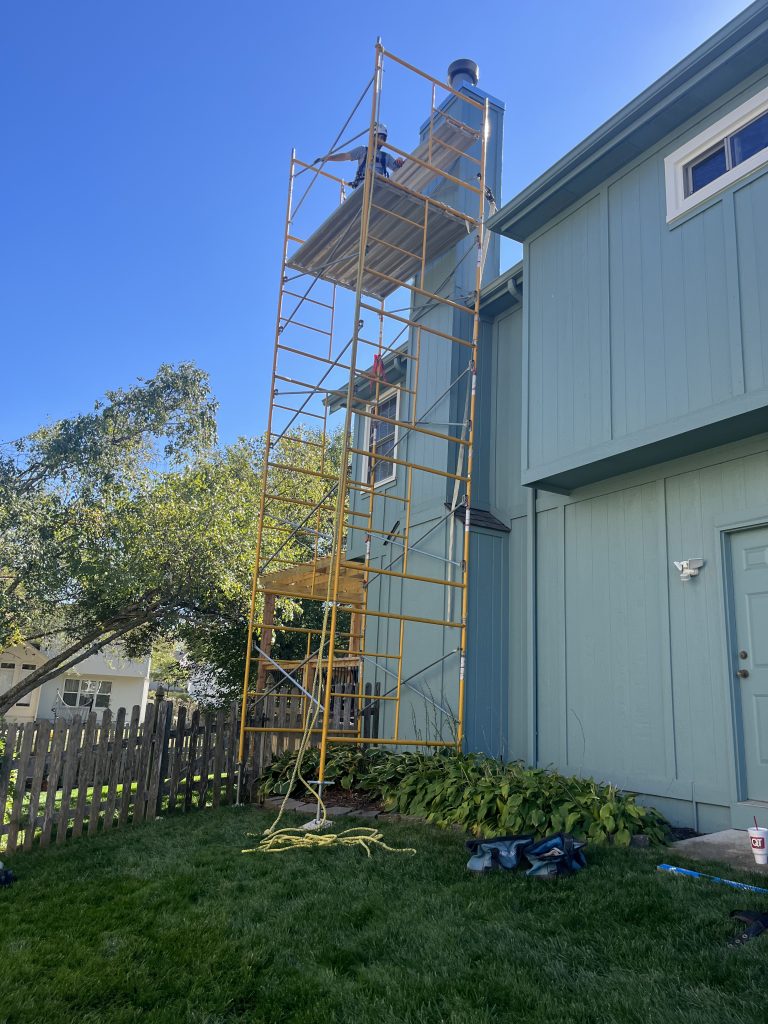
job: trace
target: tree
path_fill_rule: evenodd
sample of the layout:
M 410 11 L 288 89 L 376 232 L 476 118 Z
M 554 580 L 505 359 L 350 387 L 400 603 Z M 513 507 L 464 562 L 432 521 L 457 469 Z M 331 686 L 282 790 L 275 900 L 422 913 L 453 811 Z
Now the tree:
M 224 449 L 215 448 L 215 406 L 205 374 L 189 363 L 178 367 L 162 366 L 154 377 L 126 391 L 112 391 L 89 413 L 47 426 L 20 440 L 0 462 L 0 575 L 0 649 L 20 643 L 36 643 L 51 654 L 46 661 L 0 698 L 0 714 L 45 681 L 72 670 L 90 655 L 116 643 L 130 656 L 145 655 L 158 640 L 187 643 L 194 657 L 234 685 L 236 662 L 244 657 L 252 562 L 255 549 L 263 441 L 243 439 Z M 311 540 L 305 533 L 289 538 L 269 534 L 261 562 L 278 554 L 291 560 L 307 560 Z M 314 485 L 284 475 L 280 491 L 319 499 L 328 481 Z M 287 463 L 315 458 L 313 447 L 288 441 Z M 338 463 L 338 444 L 332 444 L 327 465 Z

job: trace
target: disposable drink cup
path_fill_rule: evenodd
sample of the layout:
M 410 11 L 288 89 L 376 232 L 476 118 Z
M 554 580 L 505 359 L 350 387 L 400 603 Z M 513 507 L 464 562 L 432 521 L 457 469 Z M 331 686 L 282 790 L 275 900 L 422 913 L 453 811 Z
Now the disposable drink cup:
M 755 860 L 757 864 L 768 864 L 768 828 L 762 827 L 750 827 L 748 831 L 750 843 Z

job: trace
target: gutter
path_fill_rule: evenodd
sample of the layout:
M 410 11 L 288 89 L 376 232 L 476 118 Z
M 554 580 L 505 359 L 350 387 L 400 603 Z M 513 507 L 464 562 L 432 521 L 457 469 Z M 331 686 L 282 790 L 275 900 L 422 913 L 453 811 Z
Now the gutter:
M 481 292 L 480 303 L 481 314 L 484 318 L 491 319 L 522 304 L 522 285 L 524 270 L 523 261 L 519 261 L 484 287 Z
M 551 210 L 536 214 L 540 208 L 561 194 L 559 208 L 564 209 L 584 196 L 594 185 L 582 180 L 595 165 L 601 165 L 600 178 L 605 179 L 685 123 L 695 113 L 690 104 L 701 110 L 765 65 L 768 48 L 768 0 L 757 0 L 602 125 L 505 205 L 487 222 L 490 229 L 522 242 L 555 215 Z M 723 81 L 724 69 L 729 80 Z

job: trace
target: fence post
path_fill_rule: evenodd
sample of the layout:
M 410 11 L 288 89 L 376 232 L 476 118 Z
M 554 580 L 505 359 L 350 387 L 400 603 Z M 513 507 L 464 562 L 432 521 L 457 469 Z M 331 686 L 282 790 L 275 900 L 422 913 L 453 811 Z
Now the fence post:
M 162 802 L 165 790 L 168 773 L 170 738 L 173 714 L 173 705 L 172 701 L 166 701 L 165 716 L 161 716 L 162 728 L 162 735 L 159 740 L 162 749 L 160 765 L 159 785 L 155 809 L 155 816 L 160 816 L 162 809 Z M 159 687 L 158 692 L 158 698 L 162 698 L 164 691 Z

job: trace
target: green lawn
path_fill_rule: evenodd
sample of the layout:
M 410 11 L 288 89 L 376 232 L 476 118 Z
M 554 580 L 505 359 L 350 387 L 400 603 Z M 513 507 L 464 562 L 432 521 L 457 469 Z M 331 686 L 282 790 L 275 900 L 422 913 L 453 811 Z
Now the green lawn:
M 28 790 L 23 796 L 20 815 L 20 833 L 24 832 L 29 819 L 30 796 Z M 70 835 L 80 790 L 76 787 L 71 790 L 69 801 L 68 833 Z M 88 786 L 86 790 L 85 811 L 83 821 L 83 830 L 87 831 L 90 820 L 90 809 L 94 792 L 94 786 Z M 200 808 L 199 782 L 200 774 L 193 776 L 193 791 L 191 804 L 193 808 Z M 41 791 L 38 800 L 37 815 L 38 823 L 44 814 L 49 795 L 49 791 Z M 208 786 L 205 796 L 205 806 L 212 806 L 214 787 L 214 774 L 209 774 L 208 779 Z M 114 816 L 119 814 L 125 787 L 121 784 L 115 788 L 116 796 Z M 10 821 L 11 812 L 14 800 L 13 796 L 9 796 L 5 806 L 4 817 L 0 818 L 0 822 L 6 824 Z M 63 798 L 61 790 L 56 790 L 53 795 L 53 803 L 56 813 L 60 810 Z M 0 861 L 7 855 L 7 835 L 0 835 Z M 176 808 L 179 808 L 185 800 L 186 779 L 177 796 Z M 101 787 L 101 800 L 105 803 L 109 795 L 109 785 Z M 39 839 L 43 827 L 39 823 L 35 830 L 35 840 Z M 130 786 L 132 795 L 137 793 L 138 783 L 134 780 Z M 99 813 L 99 828 L 104 828 L 104 813 Z M 163 798 L 163 807 L 167 810 L 169 799 L 166 794 Z M 54 842 L 57 835 L 57 825 L 53 824 L 52 835 Z M 128 816 L 132 817 L 134 809 L 132 800 Z M 220 789 L 223 793 L 225 783 L 221 782 Z M 11 779 L 15 781 L 13 772 Z
M 589 869 L 555 884 L 504 873 L 477 878 L 467 875 L 462 837 L 423 826 L 389 822 L 381 827 L 391 845 L 416 847 L 415 857 L 339 848 L 268 855 L 241 855 L 247 832 L 265 828 L 272 815 L 249 807 L 207 810 L 11 858 L 19 883 L 0 892 L 0 1023 L 5 1024 L 124 1022 L 187 1024 L 282 1022 L 373 1024 L 508 1024 L 619 1024 L 725 1024 L 757 1019 L 764 996 L 768 936 L 734 951 L 725 947 L 733 928 L 727 912 L 734 907 L 768 908 L 768 903 L 726 888 L 658 873 L 654 866 L 672 855 L 667 851 L 589 849 Z

